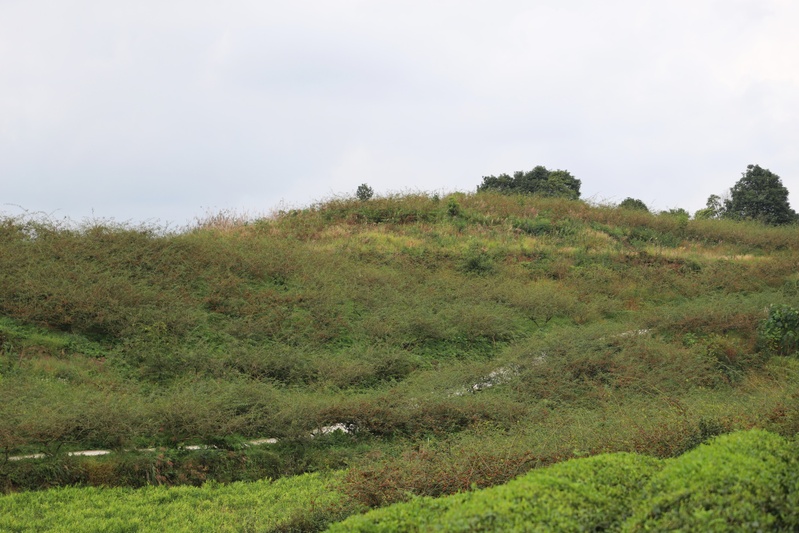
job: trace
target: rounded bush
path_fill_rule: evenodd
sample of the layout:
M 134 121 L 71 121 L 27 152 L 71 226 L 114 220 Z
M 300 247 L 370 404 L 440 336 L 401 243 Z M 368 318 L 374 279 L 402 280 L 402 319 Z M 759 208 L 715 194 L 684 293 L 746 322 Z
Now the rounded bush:
M 799 510 L 796 506 L 797 493 L 796 452 L 794 446 L 778 435 L 758 430 L 721 436 L 670 462 L 648 484 L 641 499 L 634 508 L 632 515 L 621 528 L 626 532 L 649 531 L 796 531 L 799 526 Z

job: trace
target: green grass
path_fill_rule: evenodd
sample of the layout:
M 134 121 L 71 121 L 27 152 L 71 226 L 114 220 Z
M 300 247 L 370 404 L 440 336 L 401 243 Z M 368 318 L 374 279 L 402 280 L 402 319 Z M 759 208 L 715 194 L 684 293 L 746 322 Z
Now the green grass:
M 108 488 L 62 488 L 41 492 L 30 492 L 0 496 L 0 531 L 88 532 L 93 531 L 123 532 L 270 531 L 313 530 L 355 511 L 337 489 L 340 473 L 324 475 L 310 474 L 275 481 L 265 480 L 248 483 L 235 483 L 224 485 L 212 483 L 197 487 L 148 487 L 140 489 Z

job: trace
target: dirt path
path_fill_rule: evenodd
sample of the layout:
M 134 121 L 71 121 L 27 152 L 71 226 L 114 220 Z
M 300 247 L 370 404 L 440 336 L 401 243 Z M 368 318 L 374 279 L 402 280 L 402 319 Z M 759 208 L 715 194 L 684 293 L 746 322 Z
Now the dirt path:
M 101 456 L 113 453 L 113 450 L 85 450 L 81 451 L 75 451 L 67 452 L 66 455 L 71 456 Z M 15 461 L 29 459 L 42 459 L 48 454 L 40 453 L 25 455 L 11 456 L 7 459 L 10 461 Z M 256 446 L 266 444 L 276 444 L 277 438 L 263 438 L 245 442 L 245 446 Z M 182 448 L 188 450 L 197 450 L 214 448 L 214 446 L 198 445 L 192 445 Z M 127 450 L 138 452 L 156 452 L 157 448 L 146 448 L 142 449 Z M 324 430 L 329 428 L 321 428 Z

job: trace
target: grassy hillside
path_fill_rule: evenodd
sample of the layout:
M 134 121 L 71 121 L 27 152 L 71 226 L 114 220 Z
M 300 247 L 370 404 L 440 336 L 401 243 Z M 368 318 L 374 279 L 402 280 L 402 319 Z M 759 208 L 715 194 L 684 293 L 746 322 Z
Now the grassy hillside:
M 70 484 L 133 486 L 247 480 L 345 468 L 341 490 L 356 503 L 375 507 L 417 495 L 435 496 L 501 483 L 538 466 L 606 452 L 637 452 L 662 458 L 677 456 L 716 434 L 757 427 L 793 437 L 799 424 L 799 364 L 791 350 L 768 350 L 758 330 L 772 304 L 799 307 L 799 232 L 794 228 L 657 215 L 573 201 L 483 194 L 443 196 L 409 195 L 365 201 L 335 200 L 257 220 L 241 220 L 223 213 L 179 230 L 101 222 L 73 224 L 26 218 L 0 219 L 0 451 L 0 483 L 6 491 Z M 100 459 L 68 457 L 65 450 L 110 448 L 120 452 Z M 352 433 L 310 437 L 314 430 L 343 423 Z M 279 437 L 278 445 L 243 448 L 246 438 Z M 45 451 L 50 459 L 11 461 L 10 456 Z M 213 450 L 188 451 L 187 444 L 214 444 Z M 152 447 L 156 453 L 122 452 Z

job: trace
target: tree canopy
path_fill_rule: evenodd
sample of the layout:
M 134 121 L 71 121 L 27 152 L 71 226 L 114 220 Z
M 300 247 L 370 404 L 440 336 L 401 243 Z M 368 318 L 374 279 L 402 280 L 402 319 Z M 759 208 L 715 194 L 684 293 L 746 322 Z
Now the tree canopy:
M 641 200 L 628 197 L 622 201 L 619 205 L 620 208 L 627 209 L 644 211 L 649 212 L 647 205 Z
M 359 185 L 357 189 L 355 194 L 357 199 L 362 201 L 366 201 L 370 199 L 374 196 L 374 191 L 369 185 L 364 183 L 364 184 Z
M 790 206 L 788 200 L 788 190 L 782 183 L 780 177 L 769 170 L 756 165 L 750 164 L 740 180 L 730 189 L 730 198 L 724 201 L 723 217 L 744 220 L 748 219 L 761 221 L 768 224 L 777 225 L 797 222 L 797 214 Z
M 706 204 L 706 208 L 698 210 L 695 214 L 695 219 L 715 219 L 722 218 L 725 212 L 724 203 L 721 197 L 715 194 L 711 194 L 708 199 Z
M 496 191 L 507 194 L 534 194 L 552 197 L 564 197 L 574 199 L 580 198 L 580 191 L 581 181 L 565 170 L 549 170 L 543 166 L 537 166 L 528 172 L 520 171 L 514 172 L 513 176 L 504 173 L 497 176 L 484 176 L 482 184 L 477 187 L 478 192 L 485 191 Z

